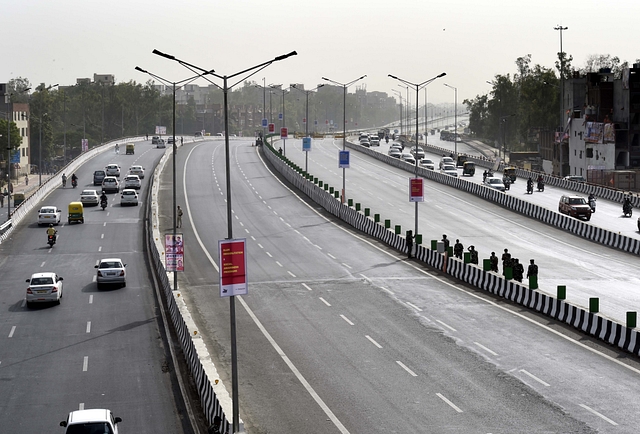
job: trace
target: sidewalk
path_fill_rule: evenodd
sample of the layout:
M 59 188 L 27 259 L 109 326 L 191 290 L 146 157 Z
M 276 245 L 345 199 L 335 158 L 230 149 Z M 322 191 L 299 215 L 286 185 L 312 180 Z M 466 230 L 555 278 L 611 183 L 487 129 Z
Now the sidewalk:
M 39 187 L 39 174 L 33 174 L 29 176 L 28 186 L 25 182 L 25 177 L 23 176 L 19 177 L 17 184 L 15 179 L 12 179 L 13 187 L 13 194 L 20 193 L 25 194 L 25 199 L 32 195 Z M 46 180 L 55 175 L 50 174 L 42 174 L 42 180 L 43 184 Z M 6 207 L 7 198 L 5 196 L 2 206 L 2 208 Z M 12 209 L 14 206 L 13 197 L 11 201 Z

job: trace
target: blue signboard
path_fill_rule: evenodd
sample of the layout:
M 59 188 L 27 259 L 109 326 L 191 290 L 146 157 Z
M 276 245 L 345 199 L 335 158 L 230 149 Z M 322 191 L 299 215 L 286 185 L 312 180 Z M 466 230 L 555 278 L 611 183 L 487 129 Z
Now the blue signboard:
M 16 150 L 11 154 L 10 163 L 15 164 L 19 164 L 20 162 L 20 151 L 18 150 Z
M 314 122 L 315 125 L 318 125 L 318 121 L 316 119 Z
M 281 113 L 279 113 L 278 118 L 279 120 L 283 120 L 283 114 Z
M 268 126 L 268 119 L 264 118 L 262 120 L 262 127 L 265 128 Z
M 345 151 L 339 151 L 339 168 L 350 168 L 349 164 L 350 156 L 349 151 L 343 150 Z
M 302 150 L 305 152 L 307 152 L 311 150 L 311 138 L 309 137 L 304 137 L 302 141 Z

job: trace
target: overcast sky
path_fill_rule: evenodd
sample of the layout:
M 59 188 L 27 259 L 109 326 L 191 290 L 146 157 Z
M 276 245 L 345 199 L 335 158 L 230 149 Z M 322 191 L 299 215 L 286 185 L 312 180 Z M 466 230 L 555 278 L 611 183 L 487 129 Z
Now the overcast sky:
M 309 89 L 322 82 L 322 76 L 345 83 L 366 74 L 367 78 L 357 83 L 370 91 L 402 91 L 388 73 L 418 84 L 445 71 L 448 75 L 428 85 L 429 102 L 454 102 L 454 92 L 441 83 L 458 87 L 458 102 L 489 92 L 490 86 L 486 82 L 498 74 L 514 73 L 517 58 L 531 53 L 533 63 L 553 68 L 560 45 L 559 31 L 553 30 L 558 24 L 569 28 L 563 32 L 563 49 L 574 58 L 574 66 L 581 67 L 590 54 L 610 54 L 632 63 L 639 58 L 638 25 L 640 1 L 636 0 L 491 0 L 392 0 L 326 0 L 322 1 L 192 0 L 4 0 L 0 14 L 0 38 L 1 42 L 0 83 L 22 76 L 32 83 L 71 85 L 80 77 L 93 77 L 93 73 L 114 74 L 117 82 L 127 81 L 146 82 L 149 77 L 133 69 L 137 66 L 173 81 L 189 77 L 191 73 L 174 62 L 153 55 L 152 50 L 157 49 L 222 75 L 230 75 L 294 50 L 298 52 L 297 56 L 275 63 L 251 78 L 259 83 L 302 83 Z M 424 92 L 420 92 L 420 104 L 424 103 Z

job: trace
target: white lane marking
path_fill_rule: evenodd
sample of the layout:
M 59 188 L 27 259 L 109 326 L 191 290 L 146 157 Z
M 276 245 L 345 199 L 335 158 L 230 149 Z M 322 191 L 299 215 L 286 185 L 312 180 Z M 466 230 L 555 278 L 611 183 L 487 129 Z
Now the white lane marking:
M 26 299 L 23 299 L 22 303 L 21 304 L 21 308 L 24 308 L 26 304 Z
M 101 245 L 98 249 L 98 252 L 101 252 L 102 251 L 102 247 Z
M 350 325 L 353 326 L 354 324 L 353 322 L 349 320 L 346 316 L 341 314 L 340 317 L 346 322 Z
M 256 241 L 256 238 L 253 236 L 251 236 L 251 239 L 254 241 Z
M 285 220 L 281 217 L 280 218 L 280 219 L 283 223 Z
M 460 413 L 464 412 L 461 409 L 454 404 L 448 399 L 441 394 L 440 393 L 436 393 L 437 396 L 454 409 L 456 412 Z
M 97 279 L 97 277 L 95 274 L 92 279 L 93 282 L 95 283 Z
M 550 385 L 534 375 L 523 369 L 522 369 L 519 371 L 526 375 L 543 385 L 547 387 L 551 386 Z
M 286 222 L 285 223 L 288 227 L 292 227 L 291 224 L 290 224 Z
M 88 369 L 88 356 L 84 356 L 83 363 L 83 372 L 86 372 Z
M 343 263 L 341 263 L 342 265 L 349 269 L 353 268 L 348 265 L 349 264 Z
M 259 243 L 256 244 L 262 249 L 265 248 Z
M 313 289 L 311 288 L 307 285 L 308 284 L 303 283 L 302 282 L 302 286 L 304 286 L 307 290 L 311 291 Z
M 240 226 L 244 227 L 243 221 L 242 223 L 241 221 L 239 222 Z
M 361 277 L 366 281 L 370 283 L 372 282 L 370 278 L 369 278 L 363 274 L 360 274 Z
M 365 335 L 366 338 L 373 344 L 378 348 L 382 348 L 383 347 L 372 338 L 368 335 Z
M 617 423 L 598 412 L 583 404 L 580 404 L 580 406 L 590 412 L 606 421 L 611 424 L 615 426 L 619 425 Z
M 406 304 L 414 309 L 419 312 L 422 312 L 422 309 L 415 305 L 409 302 L 406 302 Z
M 275 211 L 272 212 L 276 215 L 280 215 Z
M 77 409 L 81 410 L 84 410 L 85 404 L 83 403 L 79 403 L 79 408 Z
M 277 262 L 275 263 L 281 267 L 283 267 L 283 266 L 279 261 L 275 261 Z
M 108 222 L 104 222 L 103 225 L 103 227 L 106 227 L 107 223 Z
M 315 247 L 321 250 L 323 250 L 322 247 L 321 247 L 318 245 L 314 245 Z
M 111 212 L 107 212 L 107 217 L 109 217 L 110 213 Z
M 93 302 L 93 295 L 90 295 L 89 300 L 89 304 L 92 304 Z
M 249 230 L 245 228 L 246 229 L 244 229 L 247 234 L 251 233 L 250 232 Z
M 16 326 L 12 326 L 12 327 L 8 336 L 8 338 L 12 338 L 16 329 Z
M 385 287 L 382 287 L 380 288 L 392 295 L 395 295 L 394 292 Z
M 90 333 L 91 329 L 91 321 L 88 321 L 87 324 L 86 329 L 86 333 Z
M 235 215 L 233 216 L 237 219 L 239 219 L 238 215 Z M 235 211 L 231 211 L 234 213 L 235 214 Z
M 290 271 L 287 271 L 289 275 L 290 274 L 293 278 L 294 277 L 295 279 L 296 275 Z
M 319 298 L 323 303 L 329 307 L 331 307 L 331 304 L 322 297 L 319 297 Z
M 47 261 L 43 261 L 40 266 L 41 268 L 44 267 L 44 266 L 46 262 Z
M 404 364 L 400 361 L 396 361 L 396 363 L 400 366 L 412 376 L 417 377 L 417 374 L 410 369 Z
M 478 347 L 495 356 L 498 356 L 498 354 L 488 348 L 477 342 L 474 342 L 474 344 L 478 346 Z
M 270 257 L 274 257 L 269 253 L 271 252 L 266 251 L 268 252 L 264 252 Z
M 450 326 L 440 320 L 436 320 L 436 321 L 444 326 L 449 329 L 455 332 L 457 331 L 457 330 Z
M 101 234 L 101 239 L 104 239 L 104 234 L 105 233 Z

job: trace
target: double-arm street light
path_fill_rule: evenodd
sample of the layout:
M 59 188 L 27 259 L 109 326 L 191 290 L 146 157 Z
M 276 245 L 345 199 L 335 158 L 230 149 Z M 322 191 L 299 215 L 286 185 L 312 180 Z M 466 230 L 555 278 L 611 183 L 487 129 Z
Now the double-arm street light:
M 226 187 L 228 236 L 229 240 L 233 239 L 231 193 L 229 136 L 228 105 L 228 93 L 230 89 L 275 62 L 276 62 L 298 54 L 294 51 L 277 57 L 273 59 L 251 67 L 230 75 L 221 75 L 215 74 L 214 70 L 207 70 L 181 60 L 172 55 L 166 54 L 154 49 L 153 53 L 160 56 L 177 62 L 191 71 L 197 70 L 202 72 L 205 79 L 213 84 L 205 75 L 212 75 L 223 80 L 224 129 L 225 139 Z M 230 296 L 230 324 L 231 346 L 232 382 L 233 420 L 232 426 L 233 432 L 238 432 L 239 426 L 238 372 L 237 367 L 236 331 L 235 308 L 235 295 Z M 228 84 L 228 80 L 238 76 L 250 72 L 252 73 L 230 86 Z
M 319 84 L 316 88 L 309 90 L 298 89 L 294 83 L 291 87 L 306 94 L 305 125 L 305 135 L 308 139 L 309 135 L 309 131 L 308 127 L 309 123 L 309 95 L 314 91 L 324 86 L 324 84 Z M 305 152 L 305 172 L 308 172 L 308 152 Z
M 323 77 L 321 78 L 324 80 L 339 86 L 343 86 L 343 151 L 346 150 L 346 98 L 347 88 L 358 81 L 363 79 L 368 76 L 364 75 L 360 77 L 347 83 L 342 83 Z M 346 173 L 346 169 L 347 168 L 343 167 L 343 183 L 341 199 L 343 204 L 346 200 L 346 183 L 345 179 Z
M 399 81 L 404 84 L 408 86 L 414 87 L 416 91 L 416 103 L 418 101 L 419 93 L 420 89 L 426 86 L 437 79 L 442 77 L 447 74 L 444 72 L 436 76 L 421 83 L 413 83 L 405 80 L 394 75 L 388 74 L 389 77 Z M 418 151 L 418 126 L 419 120 L 418 113 L 419 107 L 417 103 L 416 104 L 416 138 L 415 142 L 416 150 L 415 154 L 417 155 Z M 415 205 L 415 220 L 414 235 L 418 236 L 418 203 L 416 200 Z M 415 158 L 415 177 L 418 178 L 418 158 Z
M 392 89 L 393 92 L 399 96 L 400 102 L 399 106 L 400 108 L 400 135 L 404 134 L 403 133 L 403 101 L 403 97 L 401 92 L 395 89 Z
M 444 86 L 454 90 L 455 97 L 454 110 L 455 110 L 454 117 L 454 149 L 455 149 L 454 153 L 457 158 L 457 130 L 458 126 L 457 119 L 457 88 L 453 86 L 451 86 L 443 82 Z
M 281 128 L 285 128 L 286 126 L 285 113 L 285 96 L 289 88 L 282 88 L 282 85 L 270 84 L 269 87 L 275 91 L 281 91 L 282 93 L 282 119 Z M 286 156 L 286 138 L 283 137 L 283 155 Z

